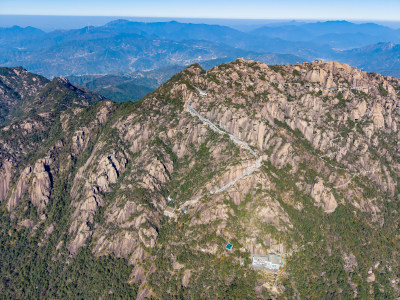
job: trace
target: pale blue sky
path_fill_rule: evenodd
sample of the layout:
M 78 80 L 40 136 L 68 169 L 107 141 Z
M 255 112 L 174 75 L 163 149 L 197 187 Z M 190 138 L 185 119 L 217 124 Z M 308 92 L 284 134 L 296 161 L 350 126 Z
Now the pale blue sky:
M 400 0 L 278 0 L 185 0 L 66 0 L 0 0 L 0 14 L 55 15 L 102 16 L 129 16 L 207 18 L 233 18 L 256 19 L 336 19 L 359 20 L 400 20 Z

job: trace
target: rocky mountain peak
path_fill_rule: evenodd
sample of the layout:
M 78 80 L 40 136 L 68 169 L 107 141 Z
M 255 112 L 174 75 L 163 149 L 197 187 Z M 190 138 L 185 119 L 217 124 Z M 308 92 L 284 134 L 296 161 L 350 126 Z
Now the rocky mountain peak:
M 63 266 L 74 265 L 84 254 L 86 259 L 120 259 L 123 263 L 112 270 L 130 268 L 126 280 L 137 292 L 134 297 L 166 297 L 209 298 L 229 297 L 236 298 L 324 298 L 327 286 L 334 298 L 368 298 L 374 290 L 393 300 L 399 295 L 399 210 L 399 161 L 400 83 L 398 79 L 362 71 L 345 64 L 318 61 L 292 65 L 271 65 L 240 59 L 205 71 L 195 64 L 177 74 L 140 102 L 116 104 L 93 96 L 78 88 L 66 88 L 69 84 L 58 78 L 46 85 L 35 98 L 36 103 L 58 103 L 66 106 L 51 118 L 46 118 L 44 111 L 3 128 L 0 133 L 0 198 L 3 208 L 2 223 L 25 238 L 30 252 L 39 247 L 55 263 Z M 72 275 L 64 281 L 74 280 Z
M 62 76 L 60 77 L 55 77 L 57 78 L 53 79 L 61 84 L 66 85 L 71 85 L 67 78 L 66 78 Z

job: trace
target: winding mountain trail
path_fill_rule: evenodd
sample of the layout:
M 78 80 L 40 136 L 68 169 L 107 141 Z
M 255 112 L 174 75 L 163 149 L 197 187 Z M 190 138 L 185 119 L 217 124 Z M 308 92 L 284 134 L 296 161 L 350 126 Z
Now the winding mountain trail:
M 190 105 L 191 101 L 192 101 L 193 93 L 191 93 L 190 97 L 186 104 L 186 109 L 191 115 L 200 119 L 204 124 L 209 126 L 211 130 L 212 130 L 222 135 L 228 135 L 233 142 L 240 147 L 250 152 L 257 160 L 254 164 L 248 167 L 243 173 L 236 177 L 231 181 L 216 189 L 210 192 L 211 195 L 220 193 L 226 190 L 232 186 L 237 182 L 243 178 L 250 175 L 256 171 L 261 167 L 262 163 L 262 156 L 258 156 L 257 154 L 246 142 L 242 141 L 232 134 L 220 129 L 220 128 L 208 119 L 204 117 Z M 190 205 L 196 204 L 203 196 L 201 196 L 195 199 L 187 201 L 180 206 L 179 209 L 182 209 Z
M 258 156 L 255 151 L 251 149 L 251 148 L 247 143 L 240 140 L 235 136 L 227 132 L 220 129 L 213 123 L 208 119 L 200 115 L 190 104 L 193 95 L 192 93 L 186 105 L 186 108 L 189 113 L 193 116 L 198 117 L 204 124 L 209 126 L 212 130 L 222 135 L 228 134 L 231 140 L 240 147 L 241 147 L 247 150 L 254 156 L 258 158 Z

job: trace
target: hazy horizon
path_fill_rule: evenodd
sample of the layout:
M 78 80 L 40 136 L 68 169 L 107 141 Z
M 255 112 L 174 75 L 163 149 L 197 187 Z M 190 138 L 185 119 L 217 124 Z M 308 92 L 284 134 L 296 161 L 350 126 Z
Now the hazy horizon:
M 240 0 L 205 0 L 198 2 L 179 0 L 149 0 L 145 1 L 129 0 L 75 0 L 63 1 L 41 0 L 2 0 L 0 14 L 7 15 L 45 15 L 68 16 L 121 16 L 165 18 L 238 19 L 244 19 L 267 20 L 271 19 L 282 20 L 365 20 L 400 21 L 400 1 L 394 0 L 377 1 L 373 0 L 342 0 L 330 1 L 308 0 L 283 0 L 279 1 L 267 0 L 248 0 L 244 3 Z
M 354 23 L 373 23 L 397 29 L 400 29 L 400 21 L 366 20 L 362 20 L 322 19 L 246 19 L 224 18 L 190 18 L 168 17 L 149 17 L 115 16 L 75 16 L 67 15 L 63 16 L 49 15 L 4 15 L 0 14 L 0 27 L 8 27 L 17 26 L 24 27 L 31 26 L 46 31 L 59 30 L 78 29 L 87 26 L 101 26 L 116 19 L 125 19 L 130 21 L 147 22 L 162 22 L 175 21 L 185 23 L 202 23 L 206 24 L 227 26 L 244 31 L 254 29 L 266 25 L 295 24 L 314 22 L 339 21 L 346 21 Z

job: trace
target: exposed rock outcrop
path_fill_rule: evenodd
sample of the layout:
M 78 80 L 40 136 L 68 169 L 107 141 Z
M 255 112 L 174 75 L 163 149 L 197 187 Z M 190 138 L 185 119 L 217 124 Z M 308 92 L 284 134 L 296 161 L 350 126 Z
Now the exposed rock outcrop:
M 314 199 L 316 202 L 316 206 L 321 206 L 326 213 L 330 213 L 334 212 L 337 206 L 338 205 L 336 200 L 332 193 L 328 188 L 324 186 L 324 181 L 320 178 L 316 178 L 312 188 L 311 195 Z
M 6 160 L 1 163 L 0 168 L 1 172 L 0 173 L 0 203 L 4 201 L 10 188 L 11 180 L 13 172 L 12 165 L 11 161 L 7 160 Z
M 28 167 L 23 170 L 23 171 L 15 187 L 12 191 L 7 204 L 7 209 L 8 211 L 12 211 L 18 204 L 20 202 L 27 191 L 29 186 L 29 182 L 32 174 L 32 167 Z
M 41 210 L 45 208 L 49 200 L 52 187 L 52 176 L 50 170 L 51 159 L 47 158 L 37 161 L 33 169 L 32 181 L 31 186 L 30 199 L 33 204 Z

